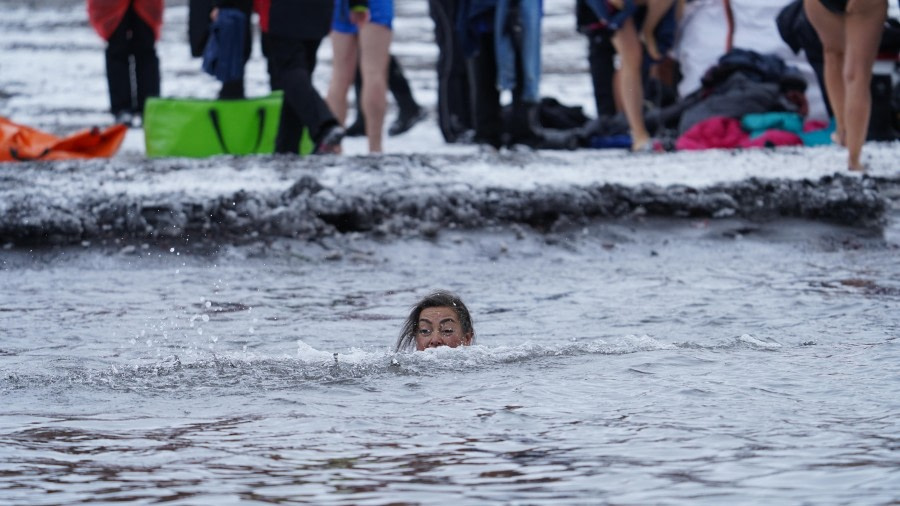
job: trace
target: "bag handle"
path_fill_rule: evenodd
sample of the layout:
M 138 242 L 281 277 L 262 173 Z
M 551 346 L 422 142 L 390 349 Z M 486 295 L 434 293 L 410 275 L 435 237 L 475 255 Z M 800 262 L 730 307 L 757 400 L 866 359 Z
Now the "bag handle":
M 217 138 L 222 149 L 225 154 L 231 154 L 227 147 L 222 133 L 218 110 L 212 107 L 209 111 L 209 115 Z M 262 141 L 266 115 L 265 107 L 260 106 L 257 110 L 258 128 L 256 143 L 252 151 L 253 153 L 257 153 Z

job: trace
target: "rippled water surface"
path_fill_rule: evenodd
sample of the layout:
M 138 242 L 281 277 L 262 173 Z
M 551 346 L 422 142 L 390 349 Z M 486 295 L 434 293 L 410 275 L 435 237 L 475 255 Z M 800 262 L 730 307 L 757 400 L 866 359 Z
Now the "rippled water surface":
M 890 503 L 900 500 L 900 271 L 897 242 L 880 234 L 807 223 L 680 222 L 610 223 L 546 235 L 515 228 L 480 232 L 444 231 L 432 240 L 345 238 L 328 243 L 278 242 L 264 246 L 223 247 L 210 255 L 155 247 L 3 250 L 0 274 L 0 500 L 14 504 L 61 504 L 134 501 L 196 504 L 313 502 L 321 504 L 448 503 L 764 503 Z M 457 291 L 471 307 L 477 332 L 476 347 L 394 355 L 391 348 L 403 317 L 416 298 L 439 286 Z

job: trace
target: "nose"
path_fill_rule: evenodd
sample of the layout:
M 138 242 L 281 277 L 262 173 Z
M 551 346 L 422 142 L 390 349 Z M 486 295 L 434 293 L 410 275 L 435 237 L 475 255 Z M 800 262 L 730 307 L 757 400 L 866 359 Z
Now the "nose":
M 435 348 L 443 346 L 446 346 L 441 335 L 438 333 L 434 333 L 436 334 L 432 335 L 425 348 Z

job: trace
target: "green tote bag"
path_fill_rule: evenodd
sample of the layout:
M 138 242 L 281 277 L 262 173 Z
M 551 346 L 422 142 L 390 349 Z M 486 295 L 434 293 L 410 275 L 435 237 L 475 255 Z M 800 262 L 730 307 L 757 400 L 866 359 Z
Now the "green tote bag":
M 232 100 L 193 99 L 187 98 L 150 98 L 146 101 L 143 121 L 147 157 L 193 157 L 198 158 L 224 154 L 239 155 L 273 153 L 279 123 L 283 97 L 279 91 L 270 95 L 262 97 Z M 306 129 L 297 151 L 301 154 L 310 154 L 313 146 Z

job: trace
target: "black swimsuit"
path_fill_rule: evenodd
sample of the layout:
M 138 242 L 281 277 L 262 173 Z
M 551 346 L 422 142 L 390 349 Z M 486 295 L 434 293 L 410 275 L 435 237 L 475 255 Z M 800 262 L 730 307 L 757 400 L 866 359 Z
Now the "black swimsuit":
M 819 0 L 824 7 L 830 11 L 838 14 L 842 14 L 846 12 L 847 4 L 849 0 Z

